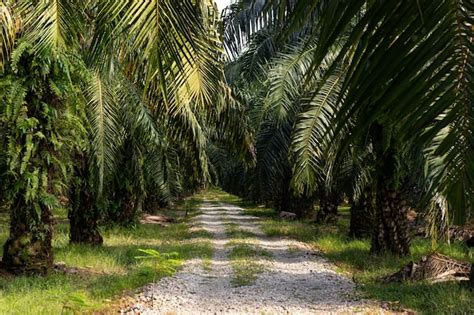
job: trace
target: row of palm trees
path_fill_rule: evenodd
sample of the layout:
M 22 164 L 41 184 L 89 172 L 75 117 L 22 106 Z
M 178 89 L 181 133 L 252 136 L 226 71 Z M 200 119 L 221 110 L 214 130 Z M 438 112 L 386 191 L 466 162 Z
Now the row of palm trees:
M 153 1 L 103 0 L 72 1 L 66 0 L 8 0 L 0 3 L 0 117 L 1 153 L 0 157 L 2 198 L 9 210 L 11 220 L 9 237 L 4 246 L 2 267 L 14 273 L 47 273 L 53 266 L 53 214 L 57 208 L 68 208 L 71 242 L 96 245 L 102 244 L 99 226 L 104 219 L 126 225 L 133 225 L 141 208 L 151 208 L 164 205 L 172 199 L 199 188 L 213 176 L 211 158 L 216 147 L 234 148 L 243 159 L 252 160 L 252 152 L 245 129 L 237 129 L 243 112 L 225 84 L 223 68 L 223 47 L 219 30 L 219 17 L 211 0 L 157 0 Z
M 71 243 L 102 244 L 98 227 L 102 218 L 131 225 L 142 207 L 159 206 L 214 179 L 231 191 L 304 215 L 319 201 L 318 221 L 331 221 L 343 196 L 352 203 L 351 235 L 372 234 L 374 252 L 408 253 L 410 242 L 405 215 L 409 206 L 427 210 L 433 219 L 453 218 L 460 222 L 469 218 L 474 198 L 473 11 L 469 0 L 370 1 L 364 0 L 241 0 L 228 7 L 221 23 L 212 0 L 89 0 L 78 3 L 67 0 L 8 0 L 0 3 L 0 121 L 1 147 L 0 159 L 2 199 L 10 210 L 10 235 L 3 249 L 2 267 L 16 273 L 47 273 L 52 267 L 53 214 L 56 208 L 68 207 Z
M 449 218 L 461 223 L 470 218 L 474 201 L 474 30 L 474 8 L 472 2 L 463 0 L 377 1 L 241 0 L 230 6 L 224 15 L 225 47 L 232 59 L 226 67 L 227 76 L 236 93 L 245 101 L 256 143 L 257 161 L 255 168 L 249 169 L 236 160 L 222 167 L 221 181 L 227 189 L 260 201 L 272 203 L 281 210 L 292 210 L 302 215 L 312 209 L 315 201 L 320 200 L 319 221 L 331 220 L 343 196 L 352 204 L 351 235 L 372 234 L 372 252 L 390 252 L 400 255 L 408 255 L 410 243 L 406 213 L 410 206 L 428 213 L 434 229 Z

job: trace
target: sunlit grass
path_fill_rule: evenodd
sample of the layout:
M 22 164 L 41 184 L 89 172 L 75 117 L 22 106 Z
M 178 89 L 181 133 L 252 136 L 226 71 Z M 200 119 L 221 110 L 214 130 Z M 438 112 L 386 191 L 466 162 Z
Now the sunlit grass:
M 176 205 L 175 212 L 176 216 L 181 222 L 164 227 L 157 225 L 139 225 L 133 229 L 110 227 L 101 231 L 105 241 L 102 248 L 68 244 L 68 228 L 65 211 L 56 216 L 60 223 L 55 228 L 55 235 L 53 243 L 56 262 L 64 262 L 69 267 L 78 268 L 78 273 L 65 275 L 56 272 L 46 277 L 0 277 L 0 314 L 58 314 L 90 311 L 113 307 L 113 301 L 125 292 L 133 290 L 162 277 L 171 275 L 173 269 L 178 270 L 185 260 L 193 258 L 208 260 L 212 257 L 213 250 L 209 232 L 190 229 L 186 219 L 181 211 L 188 211 L 188 217 L 195 215 L 199 199 L 193 198 Z M 178 253 L 178 259 L 164 261 L 157 267 L 151 260 L 137 260 L 136 256 L 141 255 L 138 249 L 153 249 L 163 253 Z M 0 243 L 4 242 L 8 236 L 8 217 L 4 213 L 0 218 Z
M 410 261 L 417 261 L 423 256 L 435 251 L 459 260 L 474 262 L 474 249 L 469 249 L 460 243 L 446 244 L 439 244 L 435 248 L 429 239 L 415 238 L 412 243 L 410 256 L 402 258 L 391 255 L 375 256 L 370 254 L 370 239 L 356 240 L 347 237 L 349 227 L 350 211 L 349 207 L 340 207 L 338 223 L 326 225 L 317 225 L 308 221 L 279 221 L 277 212 L 269 208 L 253 205 L 234 196 L 227 195 L 223 197 L 233 203 L 244 208 L 247 214 L 260 217 L 263 230 L 268 236 L 292 238 L 306 243 L 320 251 L 322 255 L 336 265 L 336 270 L 355 280 L 359 290 L 365 297 L 382 301 L 387 301 L 395 310 L 408 308 L 424 314 L 471 314 L 474 308 L 474 293 L 467 288 L 456 283 L 447 283 L 431 284 L 426 282 L 383 284 L 377 280 L 381 277 L 395 272 Z
M 262 258 L 271 259 L 271 254 L 263 249 L 251 243 L 244 243 L 234 243 L 231 251 L 229 255 L 233 271 L 231 282 L 232 286 L 242 286 L 249 285 L 255 282 L 259 274 L 260 274 L 266 270 L 265 264 L 263 263 Z
M 236 239 L 240 239 L 240 240 L 252 238 L 256 237 L 255 233 L 239 228 L 239 225 L 234 223 L 225 223 L 226 229 L 226 233 L 227 237 L 235 240 Z

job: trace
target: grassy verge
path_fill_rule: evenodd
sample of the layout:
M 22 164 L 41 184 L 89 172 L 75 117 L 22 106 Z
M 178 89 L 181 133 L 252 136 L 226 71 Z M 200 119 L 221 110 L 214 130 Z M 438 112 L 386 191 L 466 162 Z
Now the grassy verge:
M 249 285 L 255 282 L 259 274 L 265 271 L 265 266 L 261 260 L 264 258 L 270 258 L 271 256 L 268 252 L 255 245 L 256 244 L 240 242 L 241 243 L 233 243 L 231 251 L 229 255 L 233 271 L 231 282 L 232 286 L 242 286 Z
M 232 286 L 242 286 L 249 285 L 255 282 L 259 274 L 265 271 L 265 266 L 262 260 L 271 258 L 271 254 L 260 247 L 256 244 L 255 234 L 239 228 L 238 224 L 228 222 L 226 225 L 226 236 L 230 239 L 226 246 L 231 247 L 229 257 L 233 271 L 231 282 Z
M 89 312 L 106 309 L 114 306 L 112 301 L 126 292 L 130 292 L 158 278 L 171 275 L 185 260 L 197 257 L 205 259 L 211 259 L 213 250 L 208 233 L 190 230 L 183 213 L 187 210 L 189 217 L 195 213 L 199 198 L 193 198 L 177 204 L 171 214 L 179 218 L 177 223 L 164 227 L 157 225 L 138 225 L 134 230 L 115 227 L 103 230 L 104 246 L 95 248 L 84 246 L 72 245 L 68 244 L 68 226 L 64 213 L 58 213 L 57 218 L 60 223 L 56 226 L 54 242 L 55 261 L 65 262 L 68 267 L 77 267 L 80 271 L 76 274 L 66 274 L 54 273 L 46 277 L 0 277 L 0 314 L 54 314 L 82 312 Z M 142 255 L 138 249 L 152 249 L 164 253 L 177 253 L 178 258 L 161 261 L 157 267 L 153 260 L 138 260 L 134 257 Z M 4 242 L 8 235 L 8 216 L 0 214 L 0 244 Z
M 424 314 L 467 314 L 472 313 L 474 306 L 474 293 L 456 283 L 445 283 L 431 284 L 426 282 L 410 283 L 383 284 L 376 281 L 378 277 L 395 272 L 410 261 L 417 261 L 423 256 L 435 251 L 460 260 L 474 262 L 474 250 L 456 242 L 450 245 L 443 244 L 433 247 L 431 241 L 426 239 L 415 238 L 412 243 L 410 257 L 401 258 L 389 255 L 381 256 L 373 256 L 369 254 L 370 240 L 354 240 L 347 237 L 349 222 L 349 208 L 341 208 L 338 223 L 329 225 L 318 225 L 305 221 L 297 221 L 289 222 L 279 220 L 277 214 L 274 210 L 253 205 L 236 197 L 215 190 L 214 195 L 221 195 L 221 200 L 235 204 L 244 208 L 248 214 L 261 217 L 263 230 L 270 236 L 279 236 L 291 238 L 304 242 L 320 250 L 325 257 L 336 265 L 339 272 L 343 273 L 355 280 L 359 290 L 365 297 L 388 302 L 394 310 L 408 308 Z

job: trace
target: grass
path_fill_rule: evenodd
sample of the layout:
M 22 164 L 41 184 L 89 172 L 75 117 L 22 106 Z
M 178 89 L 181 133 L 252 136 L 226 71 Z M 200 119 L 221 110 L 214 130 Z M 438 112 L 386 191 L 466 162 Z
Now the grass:
M 256 235 L 252 232 L 241 229 L 238 224 L 234 223 L 225 223 L 226 229 L 226 233 L 227 237 L 234 239 L 245 240 L 245 239 L 254 238 Z
M 468 314 L 473 312 L 474 306 L 474 293 L 468 289 L 456 283 L 444 283 L 432 284 L 425 282 L 413 282 L 385 284 L 376 281 L 381 276 L 394 273 L 410 261 L 417 261 L 423 256 L 435 251 L 456 259 L 464 261 L 474 262 L 474 249 L 469 249 L 460 243 L 446 244 L 440 244 L 436 247 L 432 246 L 431 240 L 419 238 L 415 238 L 412 242 L 410 257 L 401 258 L 390 255 L 374 256 L 369 253 L 370 243 L 369 239 L 357 240 L 348 238 L 347 234 L 349 226 L 350 212 L 348 207 L 341 207 L 339 219 L 336 224 L 326 225 L 316 225 L 307 221 L 280 221 L 275 210 L 261 206 L 257 206 L 233 196 L 220 192 L 213 192 L 217 195 L 222 194 L 221 199 L 244 208 L 248 214 L 261 217 L 263 230 L 267 235 L 291 238 L 304 242 L 321 251 L 322 255 L 335 264 L 336 270 L 354 279 L 360 292 L 367 298 L 388 302 L 394 310 L 408 308 L 423 314 Z
M 265 267 L 262 262 L 262 258 L 271 259 L 271 254 L 260 247 L 256 245 L 255 234 L 240 228 L 238 224 L 227 222 L 224 217 L 226 228 L 226 236 L 230 239 L 226 244 L 227 247 L 231 247 L 229 257 L 233 271 L 231 281 L 231 285 L 235 287 L 249 285 L 255 282 L 259 274 L 265 271 Z
M 139 225 L 134 229 L 112 227 L 103 230 L 104 246 L 95 248 L 86 246 L 68 244 L 68 227 L 65 218 L 66 214 L 62 212 L 56 214 L 59 223 L 55 229 L 55 235 L 53 243 L 56 262 L 65 262 L 68 267 L 80 268 L 78 274 L 66 274 L 54 273 L 46 277 L 0 277 L 0 314 L 53 314 L 102 311 L 115 308 L 114 301 L 125 292 L 130 292 L 158 278 L 170 275 L 181 266 L 185 260 L 197 257 L 207 261 L 212 257 L 213 251 L 209 233 L 201 230 L 191 231 L 183 214 L 186 210 L 191 217 L 196 213 L 196 206 L 199 202 L 199 196 L 179 203 L 170 214 L 178 218 L 179 222 L 165 227 L 157 225 Z M 177 253 L 177 259 L 162 260 L 156 269 L 153 260 L 137 260 L 136 256 L 142 255 L 138 249 L 153 249 L 163 253 Z M 8 216 L 0 213 L 0 243 L 4 242 L 8 236 Z
M 270 258 L 271 256 L 268 252 L 253 244 L 249 243 L 234 243 L 229 256 L 233 271 L 231 282 L 232 286 L 242 286 L 249 285 L 255 282 L 259 274 L 265 271 L 265 266 L 260 260 L 263 258 Z

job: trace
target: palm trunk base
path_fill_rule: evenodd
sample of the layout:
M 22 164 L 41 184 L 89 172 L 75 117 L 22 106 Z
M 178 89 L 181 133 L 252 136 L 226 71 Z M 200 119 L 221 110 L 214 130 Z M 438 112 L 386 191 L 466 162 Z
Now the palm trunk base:
M 108 220 L 111 222 L 120 226 L 127 227 L 133 226 L 137 224 L 142 208 L 141 201 L 128 192 L 123 192 L 120 196 L 123 196 L 121 200 L 120 205 L 117 209 L 113 210 L 108 213 Z
M 374 200 L 370 192 L 365 192 L 360 198 L 359 200 L 352 202 L 350 212 L 350 222 L 349 237 L 356 238 L 363 238 L 372 236 L 374 219 L 373 216 L 374 211 L 373 200 Z
M 339 196 L 333 192 L 328 194 L 322 194 L 320 201 L 320 208 L 317 214 L 316 219 L 316 223 L 332 223 L 337 222 L 337 218 L 339 201 Z
M 403 200 L 398 192 L 391 190 L 382 190 L 378 198 L 376 215 L 375 230 L 372 241 L 371 253 L 380 254 L 389 252 L 399 256 L 405 256 L 409 254 L 410 244 L 410 239 L 408 231 L 408 225 L 407 212 L 408 208 L 405 201 Z
M 97 221 L 90 221 L 88 225 L 84 219 L 84 224 L 77 222 L 71 222 L 70 227 L 70 243 L 75 244 L 82 244 L 86 245 L 99 246 L 103 244 L 103 238 L 100 233 L 98 226 Z
M 73 204 L 69 212 L 68 216 L 70 223 L 70 243 L 77 244 L 83 244 L 87 245 L 98 246 L 103 244 L 103 239 L 99 231 L 99 226 L 100 214 L 95 203 L 93 195 L 89 193 L 87 186 L 81 186 L 73 197 Z
M 47 275 L 53 268 L 54 257 L 52 247 L 52 218 L 49 209 L 42 209 L 41 217 L 40 221 L 35 224 L 27 224 L 26 218 L 27 214 L 24 209 L 15 209 L 12 213 L 10 232 L 10 236 L 4 245 L 3 251 L 2 268 L 9 272 L 18 275 Z

